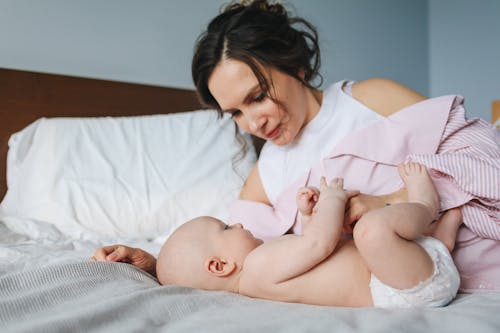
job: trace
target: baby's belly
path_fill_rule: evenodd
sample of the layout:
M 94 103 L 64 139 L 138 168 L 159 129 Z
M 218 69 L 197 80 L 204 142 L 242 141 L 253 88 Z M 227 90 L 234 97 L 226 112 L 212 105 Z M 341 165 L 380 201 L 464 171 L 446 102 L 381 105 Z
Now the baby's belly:
M 369 271 L 351 239 L 343 239 L 333 254 L 327 259 L 313 269 L 290 282 L 286 289 L 282 291 L 296 298 L 294 301 L 304 303 L 334 306 L 349 306 L 356 307 L 373 305 L 369 285 L 371 275 Z

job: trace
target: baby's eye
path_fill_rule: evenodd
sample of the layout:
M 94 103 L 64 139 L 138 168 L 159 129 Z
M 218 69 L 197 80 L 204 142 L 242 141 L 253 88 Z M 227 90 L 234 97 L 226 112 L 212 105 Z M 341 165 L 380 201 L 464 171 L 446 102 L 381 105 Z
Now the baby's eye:
M 227 224 L 225 224 L 224 230 L 228 230 L 229 229 L 229 225 Z
M 264 91 L 262 92 L 257 96 L 254 98 L 254 102 L 261 102 L 266 97 L 266 93 Z

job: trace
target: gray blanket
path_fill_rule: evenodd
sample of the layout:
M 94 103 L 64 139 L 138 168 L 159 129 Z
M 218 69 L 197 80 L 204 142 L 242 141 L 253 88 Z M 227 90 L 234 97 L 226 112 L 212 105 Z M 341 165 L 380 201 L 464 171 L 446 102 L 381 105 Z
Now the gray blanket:
M 82 262 L 51 265 L 46 267 L 7 274 L 0 277 L 0 332 L 306 332 L 391 332 L 395 331 L 416 332 L 500 332 L 500 293 L 461 295 L 446 308 L 402 310 L 362 309 L 327 307 L 276 302 L 251 298 L 224 292 L 210 292 L 171 286 L 160 286 L 152 276 L 128 264 L 111 263 Z

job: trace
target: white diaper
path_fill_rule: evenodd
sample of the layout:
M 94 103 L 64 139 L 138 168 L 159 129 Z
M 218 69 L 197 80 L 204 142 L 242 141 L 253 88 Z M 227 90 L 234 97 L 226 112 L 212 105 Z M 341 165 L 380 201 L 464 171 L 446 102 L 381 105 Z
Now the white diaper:
M 448 250 L 443 243 L 436 239 L 431 237 L 421 237 L 415 241 L 423 248 L 424 248 L 434 262 L 434 272 L 429 278 L 412 288 L 403 290 L 395 289 L 382 283 L 375 275 L 371 275 L 370 287 L 373 301 L 375 307 L 388 308 L 429 307 L 437 307 L 446 305 L 454 299 L 458 290 L 460 283 L 460 278 L 451 256 Z

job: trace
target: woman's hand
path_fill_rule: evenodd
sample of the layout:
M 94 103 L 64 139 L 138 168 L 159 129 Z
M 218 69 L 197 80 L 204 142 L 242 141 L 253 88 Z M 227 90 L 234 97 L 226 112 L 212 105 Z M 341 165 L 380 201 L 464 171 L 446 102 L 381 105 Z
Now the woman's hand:
M 375 196 L 363 194 L 358 195 L 350 198 L 346 205 L 346 208 L 344 218 L 344 233 L 352 233 L 355 223 L 366 213 L 371 210 L 384 207 L 387 204 L 382 196 Z
M 117 244 L 115 245 L 105 246 L 96 250 L 93 257 L 90 258 L 91 261 L 100 261 L 123 262 L 131 264 L 149 273 L 154 276 L 156 276 L 156 258 L 150 254 L 143 250 L 138 248 L 133 248 L 126 246 Z
M 372 210 L 385 207 L 385 206 L 397 203 L 406 202 L 407 200 L 407 194 L 406 189 L 403 188 L 395 192 L 387 195 L 376 196 L 365 194 L 360 194 L 350 198 L 346 205 L 346 209 L 344 219 L 344 232 L 351 234 L 355 224 L 363 215 Z

